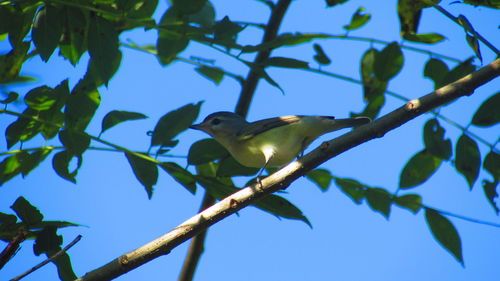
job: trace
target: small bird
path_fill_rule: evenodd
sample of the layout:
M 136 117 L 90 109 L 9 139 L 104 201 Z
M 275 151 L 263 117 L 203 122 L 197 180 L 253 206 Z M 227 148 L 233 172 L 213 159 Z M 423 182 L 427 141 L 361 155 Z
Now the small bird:
M 217 112 L 207 116 L 202 123 L 190 126 L 190 128 L 206 132 L 227 149 L 234 158 L 241 164 L 245 166 L 263 169 L 269 167 L 280 167 L 292 161 L 305 150 L 310 143 L 323 134 L 345 128 L 358 126 L 372 122 L 369 117 L 361 117 L 342 119 L 336 119 L 331 116 L 310 116 L 294 115 L 271 118 L 250 123 L 240 116 L 231 112 Z

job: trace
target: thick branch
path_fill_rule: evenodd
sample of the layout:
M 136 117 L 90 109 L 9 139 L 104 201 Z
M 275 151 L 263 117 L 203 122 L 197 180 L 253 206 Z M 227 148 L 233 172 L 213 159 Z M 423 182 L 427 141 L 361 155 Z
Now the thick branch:
M 324 143 L 318 148 L 297 161 L 291 163 L 270 176 L 262 180 L 260 185 L 253 185 L 245 188 L 229 196 L 202 212 L 194 216 L 163 236 L 131 252 L 126 254 L 95 270 L 88 273 L 78 280 L 109 280 L 125 273 L 157 257 L 167 254 L 180 244 L 193 237 L 224 218 L 253 203 L 260 198 L 279 190 L 287 187 L 295 180 L 329 159 L 347 150 L 371 139 L 382 137 L 386 133 L 398 127 L 416 117 L 423 114 L 432 109 L 450 102 L 463 96 L 472 94 L 475 89 L 500 75 L 500 58 L 474 73 L 468 75 L 461 79 L 420 98 L 408 102 L 403 106 L 371 123 L 360 127 L 336 139 Z

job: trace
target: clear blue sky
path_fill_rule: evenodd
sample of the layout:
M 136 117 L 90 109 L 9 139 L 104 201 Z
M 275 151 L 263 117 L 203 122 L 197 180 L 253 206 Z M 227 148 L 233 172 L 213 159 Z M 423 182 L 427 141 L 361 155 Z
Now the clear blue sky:
M 421 211 L 417 216 L 394 206 L 389 220 L 370 210 L 366 204 L 356 205 L 333 185 L 325 194 L 302 177 L 291 185 L 284 196 L 299 207 L 313 224 L 313 230 L 300 221 L 280 220 L 253 207 L 247 208 L 210 228 L 206 245 L 195 280 L 373 280 L 439 280 L 443 281 L 498 280 L 498 262 L 500 258 L 500 229 L 450 218 L 461 234 L 465 269 L 433 239 Z M 162 235 L 196 213 L 204 193 L 200 187 L 194 197 L 162 171 L 152 199 L 148 200 L 143 188 L 135 178 L 123 153 L 87 151 L 75 185 L 58 177 L 53 171 L 49 158 L 25 179 L 17 177 L 0 188 L 0 212 L 11 212 L 9 207 L 18 196 L 23 196 L 40 209 L 48 220 L 66 220 L 85 225 L 61 230 L 65 245 L 80 233 L 84 238 L 69 251 L 76 274 L 80 276 Z M 161 67 L 155 57 L 122 47 L 123 60 L 119 71 L 106 88 L 101 88 L 102 102 L 87 132 L 98 136 L 102 117 L 111 110 L 125 110 L 145 113 L 150 119 L 125 123 L 107 131 L 102 138 L 134 150 L 148 150 L 149 138 L 146 134 L 163 114 L 186 104 L 204 100 L 199 120 L 211 112 L 234 109 L 240 89 L 238 83 L 228 77 L 218 86 L 195 73 L 192 66 L 178 62 L 166 68 Z M 292 114 L 348 116 L 351 111 L 360 112 L 363 107 L 361 86 L 297 70 L 273 69 L 268 72 L 284 89 L 285 95 L 262 80 L 249 111 L 249 120 Z M 370 141 L 321 165 L 337 176 L 355 178 L 370 185 L 395 191 L 402 167 L 412 155 L 423 148 L 422 125 L 432 116 L 424 115 L 379 139 Z M 323 32 L 342 35 L 342 29 L 359 6 L 364 6 L 373 17 L 367 26 L 350 34 L 357 36 L 372 37 L 389 41 L 400 41 L 395 1 L 352 1 L 333 9 L 325 9 L 324 1 L 293 1 L 280 32 Z M 425 204 L 457 214 L 498 223 L 499 219 L 485 198 L 479 181 L 489 176 L 482 172 L 473 190 L 469 191 L 464 178 L 456 173 L 451 163 L 443 163 L 436 175 L 423 185 L 410 191 L 422 195 Z M 422 16 L 419 32 L 439 32 L 449 40 L 432 47 L 433 51 L 462 59 L 472 56 L 460 27 L 429 8 Z M 403 71 L 391 82 L 389 89 L 409 98 L 415 98 L 432 91 L 432 82 L 422 78 L 422 68 L 429 56 L 404 50 L 405 64 Z M 360 57 L 369 43 L 343 40 L 318 40 L 333 61 L 325 70 L 357 78 Z M 117 279 L 121 281 L 136 280 L 176 280 L 189 243 L 185 243 L 166 256 L 157 259 Z M 55 86 L 68 76 L 72 87 L 84 73 L 84 67 L 74 68 L 54 54 L 47 65 L 36 56 L 24 65 L 23 73 L 38 77 L 41 84 Z M 465 14 L 480 33 L 500 47 L 498 12 L 487 8 L 475 8 L 445 1 L 444 7 L 454 15 Z M 214 1 L 218 20 L 228 14 L 234 21 L 265 22 L 269 10 L 257 1 Z M 500 88 L 497 80 L 477 90 L 475 94 L 441 109 L 440 113 L 465 126 L 481 102 Z M 32 242 L 27 242 L 16 256 L 0 273 L 0 281 L 17 276 L 43 259 L 32 254 Z M 191 43 L 181 57 L 193 55 L 217 60 L 217 65 L 244 75 L 247 69 L 239 63 L 197 43 Z M 277 55 L 312 61 L 313 51 L 310 43 L 277 51 Z M 188 131 L 180 135 L 180 143 L 171 153 L 185 156 L 191 143 L 207 136 L 196 131 Z M 139 31 L 122 34 L 121 40 L 131 39 L 140 45 L 154 43 L 155 33 Z M 49 264 L 25 280 L 56 280 L 55 266 Z M 261 35 L 258 30 L 247 28 L 241 35 L 242 43 L 255 44 Z M 471 129 L 492 143 L 498 136 L 498 127 L 487 129 Z M 382 115 L 402 105 L 402 101 L 388 97 Z M 442 123 L 454 145 L 461 132 Z M 1 116 L 0 130 L 4 130 L 14 118 Z M 39 137 L 23 147 L 44 146 L 44 140 Z M 495 58 L 482 44 L 484 61 L 489 62 Z M 7 42 L 1 41 L 0 52 L 7 52 Z M 22 94 L 36 85 L 16 89 Z M 484 145 L 479 145 L 483 156 L 488 152 Z M 172 159 L 185 166 L 185 159 Z M 159 12 L 167 6 L 161 1 Z M 332 139 L 333 134 L 325 136 L 322 140 Z M 236 180 L 243 184 L 247 177 Z M 404 43 L 423 48 L 427 46 Z M 373 44 L 378 50 L 384 46 Z M 6 149 L 2 138 L 0 145 Z

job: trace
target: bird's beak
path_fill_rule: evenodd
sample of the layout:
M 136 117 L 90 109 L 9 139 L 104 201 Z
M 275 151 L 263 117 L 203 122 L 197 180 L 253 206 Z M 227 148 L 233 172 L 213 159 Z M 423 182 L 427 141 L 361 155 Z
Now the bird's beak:
M 194 124 L 190 126 L 189 127 L 189 128 L 197 130 L 201 130 L 204 131 L 205 126 L 203 126 L 203 123 L 199 123 L 201 124 Z

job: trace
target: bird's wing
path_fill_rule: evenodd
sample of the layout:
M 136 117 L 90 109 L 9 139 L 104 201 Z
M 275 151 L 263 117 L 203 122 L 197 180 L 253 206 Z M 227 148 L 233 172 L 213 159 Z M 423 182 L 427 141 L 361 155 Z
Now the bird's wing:
M 289 115 L 291 116 L 285 116 L 266 119 L 247 124 L 237 135 L 238 139 L 243 140 L 247 140 L 252 138 L 257 135 L 267 131 L 271 129 L 287 125 L 301 121 L 301 116 Z

